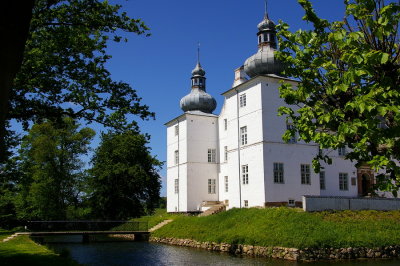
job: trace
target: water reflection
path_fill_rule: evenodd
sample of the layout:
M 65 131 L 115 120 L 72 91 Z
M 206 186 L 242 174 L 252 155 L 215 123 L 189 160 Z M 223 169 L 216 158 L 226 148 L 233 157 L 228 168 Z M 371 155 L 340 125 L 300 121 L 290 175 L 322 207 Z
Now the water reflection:
M 69 250 L 71 257 L 80 263 L 87 265 L 183 265 L 265 265 L 288 266 L 296 266 L 300 265 L 319 266 L 327 265 L 330 266 L 381 266 L 396 266 L 400 265 L 400 260 L 363 260 L 335 262 L 299 263 L 280 260 L 274 260 L 262 258 L 236 257 L 231 255 L 190 248 L 171 246 L 167 245 L 143 242 L 119 242 L 117 243 L 101 243 L 79 244 L 50 244 L 51 247 L 59 251 L 65 248 Z

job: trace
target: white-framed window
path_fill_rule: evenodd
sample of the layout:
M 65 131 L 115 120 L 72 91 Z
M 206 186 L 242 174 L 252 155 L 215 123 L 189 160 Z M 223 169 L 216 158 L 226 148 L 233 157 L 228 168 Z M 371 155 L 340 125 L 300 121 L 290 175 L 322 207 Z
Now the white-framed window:
M 213 163 L 217 162 L 216 161 L 216 149 L 208 149 L 208 162 Z
M 224 179 L 225 183 L 224 181 L 225 188 L 225 192 L 228 192 L 229 190 L 229 180 L 228 176 L 225 176 Z
M 246 94 L 244 93 L 239 96 L 240 102 L 240 107 L 245 107 L 247 103 L 246 98 Z
M 321 190 L 325 190 L 326 189 L 325 180 L 325 173 L 324 171 L 320 171 L 319 175 L 320 181 L 320 188 Z
M 295 200 L 293 199 L 288 199 L 288 206 L 291 207 L 295 207 Z
M 227 123 L 228 123 L 226 118 L 225 120 L 224 118 L 224 129 L 226 132 L 227 128 Z
M 241 145 L 246 145 L 247 143 L 247 126 L 242 127 L 240 129 L 240 133 Z
M 208 194 L 216 194 L 216 179 L 208 179 Z
M 174 190 L 175 194 L 178 194 L 179 192 L 179 179 L 174 179 Z
M 301 164 L 301 184 L 306 184 L 310 185 L 311 184 L 310 173 L 310 165 L 308 164 Z
M 179 134 L 179 125 L 176 125 L 175 128 L 175 136 L 178 136 Z
M 283 163 L 273 163 L 273 169 L 274 183 L 284 183 L 284 167 Z
M 292 144 L 297 143 L 297 139 L 296 136 L 297 135 L 293 136 L 288 140 L 288 143 Z M 287 124 L 286 126 L 287 130 L 291 130 L 295 127 L 291 124 Z
M 175 157 L 175 165 L 178 165 L 179 163 L 179 151 L 177 150 L 176 149 L 174 153 Z
M 248 208 L 247 207 L 249 206 L 248 201 L 249 200 L 244 200 L 244 207 Z
M 346 154 L 346 148 L 344 145 L 343 147 L 339 147 L 338 150 L 338 155 L 341 156 L 345 156 Z
M 348 190 L 348 174 L 346 173 L 339 173 L 339 189 L 342 190 Z
M 248 165 L 242 165 L 242 180 L 243 184 L 248 184 L 249 180 L 248 171 Z
M 224 146 L 224 161 L 227 162 L 228 160 L 228 147 L 226 146 Z

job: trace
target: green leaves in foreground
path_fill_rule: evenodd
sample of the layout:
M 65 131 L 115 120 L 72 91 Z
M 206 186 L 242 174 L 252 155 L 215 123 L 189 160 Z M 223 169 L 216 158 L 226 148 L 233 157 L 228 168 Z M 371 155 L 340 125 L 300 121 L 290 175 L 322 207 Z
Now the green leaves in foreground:
M 295 129 L 285 134 L 283 138 L 287 140 L 297 132 L 300 138 L 307 142 L 317 142 L 322 149 L 334 149 L 347 145 L 350 149 L 346 159 L 355 160 L 358 166 L 365 164 L 382 173 L 378 179 L 377 189 L 395 192 L 400 184 L 400 170 L 396 163 L 400 158 L 400 78 L 398 26 L 400 6 L 398 2 L 391 1 L 387 4 L 382 0 L 345 0 L 346 12 L 344 21 L 329 22 L 318 17 L 309 0 L 298 0 L 305 12 L 304 20 L 311 23 L 315 29 L 306 31 L 300 30 L 294 33 L 289 31 L 289 26 L 281 21 L 278 27 L 279 51 L 278 58 L 286 64 L 285 74 L 300 81 L 297 87 L 283 82 L 280 88 L 280 94 L 287 104 L 296 105 L 296 108 L 282 107 L 278 111 L 293 123 Z M 321 161 L 329 162 L 329 158 L 321 153 L 315 159 L 315 169 L 319 171 Z

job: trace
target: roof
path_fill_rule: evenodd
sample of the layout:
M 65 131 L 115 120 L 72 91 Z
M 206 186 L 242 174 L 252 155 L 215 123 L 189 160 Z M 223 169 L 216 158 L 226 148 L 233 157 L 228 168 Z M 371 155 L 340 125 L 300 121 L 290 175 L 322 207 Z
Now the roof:
M 188 111 L 175 118 L 170 120 L 163 125 L 167 125 L 174 121 L 179 119 L 185 116 L 186 115 L 191 115 L 204 116 L 218 118 L 219 116 L 214 114 L 201 112 L 202 111 Z

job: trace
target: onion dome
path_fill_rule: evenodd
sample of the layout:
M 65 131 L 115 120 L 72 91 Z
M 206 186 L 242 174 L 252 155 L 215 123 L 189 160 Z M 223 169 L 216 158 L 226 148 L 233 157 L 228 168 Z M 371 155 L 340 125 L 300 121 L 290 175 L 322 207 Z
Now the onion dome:
M 180 105 L 181 109 L 185 112 L 190 111 L 200 111 L 206 113 L 211 113 L 215 110 L 216 106 L 216 101 L 210 94 L 206 93 L 206 84 L 205 72 L 201 66 L 199 60 L 192 72 L 191 83 L 191 92 L 180 100 Z
M 258 75 L 269 74 L 274 74 L 279 75 L 283 72 L 284 68 L 282 63 L 275 58 L 275 52 L 277 47 L 276 36 L 275 23 L 271 20 L 270 20 L 267 12 L 265 12 L 264 18 L 258 25 L 258 52 L 252 56 L 247 59 L 244 64 L 244 70 L 246 74 L 250 77 L 254 77 Z

